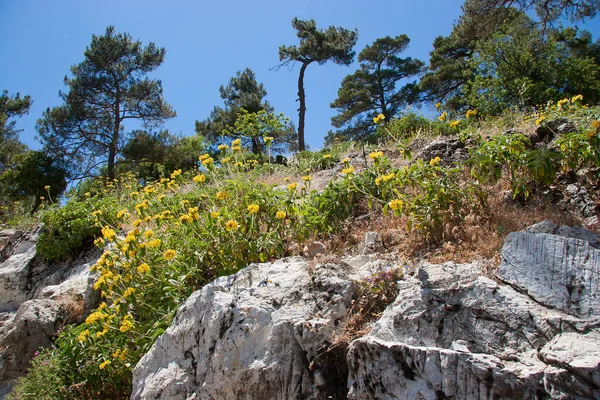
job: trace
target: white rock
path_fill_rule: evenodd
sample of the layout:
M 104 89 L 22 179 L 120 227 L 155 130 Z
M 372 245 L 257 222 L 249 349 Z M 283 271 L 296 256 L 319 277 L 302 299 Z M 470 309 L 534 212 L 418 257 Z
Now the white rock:
M 502 250 L 502 261 L 497 273 L 498 277 L 526 293 L 537 301 L 547 305 L 581 317 L 600 317 L 600 236 L 580 228 L 559 227 L 546 221 L 529 228 L 523 232 L 513 232 L 508 235 Z
M 17 306 L 27 300 L 27 288 L 30 265 L 36 254 L 36 250 L 35 246 L 30 246 L 25 249 L 21 248 L 19 251 L 12 255 L 0 265 L 0 305 L 6 305 Z

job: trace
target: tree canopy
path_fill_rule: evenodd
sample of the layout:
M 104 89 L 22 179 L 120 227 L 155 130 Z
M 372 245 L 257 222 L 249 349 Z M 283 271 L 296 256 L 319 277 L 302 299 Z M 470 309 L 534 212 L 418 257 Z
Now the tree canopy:
M 23 115 L 28 113 L 32 102 L 30 96 L 21 97 L 19 93 L 10 97 L 5 89 L 0 96 L 0 173 L 12 166 L 15 156 L 26 151 L 26 147 L 19 139 L 19 135 L 20 130 L 16 129 L 16 121 L 10 119 L 14 117 Z
M 332 118 L 332 124 L 338 128 L 344 128 L 335 132 L 335 136 L 347 139 L 362 140 L 375 132 L 375 127 L 371 118 L 381 113 L 388 120 L 406 105 L 415 102 L 418 97 L 418 89 L 416 81 L 407 83 L 401 87 L 397 88 L 398 83 L 404 79 L 417 75 L 425 65 L 422 61 L 410 58 L 401 58 L 397 56 L 407 48 L 410 41 L 407 35 L 400 35 L 393 38 L 389 36 L 378 39 L 372 44 L 365 47 L 358 56 L 360 67 L 356 72 L 345 77 L 338 92 L 338 97 L 330 106 L 338 110 L 338 114 Z
M 105 166 L 109 178 L 114 178 L 116 160 L 128 136 L 124 123 L 129 120 L 138 120 L 147 128 L 159 126 L 167 119 L 176 116 L 170 105 L 163 100 L 161 80 L 147 78 L 147 74 L 160 66 L 164 59 L 165 49 L 159 48 L 153 43 L 143 46 L 140 41 L 133 41 L 128 33 L 115 33 L 114 26 L 108 26 L 104 35 L 100 36 L 93 35 L 91 44 L 84 53 L 85 61 L 71 67 L 72 78 L 65 77 L 64 83 L 70 90 L 66 93 L 60 92 L 64 105 L 46 110 L 37 125 L 38 132 L 47 152 L 57 159 L 61 159 L 70 173 L 71 178 L 80 178 L 96 174 L 100 167 Z
M 209 118 L 202 121 L 196 121 L 196 132 L 210 142 L 215 143 L 223 139 L 228 142 L 238 139 L 242 140 L 243 145 L 250 148 L 256 155 L 263 150 L 262 135 L 248 135 L 246 129 L 236 129 L 241 127 L 243 121 L 239 121 L 240 115 L 251 115 L 243 118 L 263 118 L 268 115 L 270 119 L 275 116 L 274 109 L 264 98 L 268 93 L 263 84 L 258 82 L 254 73 L 249 67 L 242 71 L 238 71 L 235 76 L 231 78 L 228 84 L 220 87 L 220 95 L 224 102 L 224 107 L 215 106 Z M 274 145 L 282 151 L 289 147 L 289 134 L 295 134 L 293 126 L 282 124 L 279 129 L 270 130 L 270 136 L 274 136 Z
M 279 51 L 279 59 L 284 62 L 279 67 L 296 62 L 301 64 L 298 82 L 299 119 L 298 128 L 298 148 L 301 152 L 306 149 L 304 136 L 306 105 L 306 96 L 304 88 L 304 79 L 305 71 L 309 64 L 314 63 L 323 64 L 330 60 L 339 65 L 350 65 L 353 61 L 356 52 L 352 50 L 358 38 L 358 32 L 339 27 L 331 26 L 324 30 L 317 29 L 315 20 L 301 20 L 294 18 L 292 22 L 293 28 L 297 30 L 297 36 L 301 43 L 297 46 L 280 46 Z

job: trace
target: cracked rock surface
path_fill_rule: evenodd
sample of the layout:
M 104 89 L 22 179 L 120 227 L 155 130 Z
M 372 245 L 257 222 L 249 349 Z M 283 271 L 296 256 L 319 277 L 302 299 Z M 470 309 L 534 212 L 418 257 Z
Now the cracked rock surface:
M 319 264 L 298 258 L 279 260 L 272 264 L 254 264 L 229 277 L 222 277 L 193 294 L 179 310 L 173 323 L 134 369 L 132 399 L 454 399 L 600 399 L 600 318 L 595 298 L 598 282 L 597 236 L 588 231 L 558 226 L 545 222 L 508 237 L 501 257 L 513 261 L 498 268 L 498 280 L 481 276 L 481 263 L 457 264 L 451 262 L 439 265 L 422 262 L 413 273 L 398 282 L 399 294 L 373 325 L 369 334 L 353 341 L 347 346 L 332 346 L 332 338 L 356 298 L 357 286 L 353 281 L 369 276 L 374 270 L 394 267 L 377 259 L 377 255 L 360 256 L 340 262 Z M 584 277 L 577 304 L 564 296 L 570 295 L 568 272 L 580 271 Z M 511 269 L 518 261 L 524 264 L 515 271 L 530 271 L 524 278 Z

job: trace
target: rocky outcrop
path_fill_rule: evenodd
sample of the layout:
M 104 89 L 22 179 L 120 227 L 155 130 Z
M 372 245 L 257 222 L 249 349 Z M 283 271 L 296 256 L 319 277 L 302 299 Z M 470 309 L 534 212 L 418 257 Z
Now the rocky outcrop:
M 310 267 L 303 258 L 279 260 L 273 264 L 254 264 L 231 276 L 220 278 L 192 295 L 179 310 L 174 322 L 135 367 L 132 399 L 259 399 L 342 398 L 347 390 L 344 353 L 328 352 L 333 331 L 347 312 L 355 292 L 355 286 L 349 278 L 347 265 L 326 264 Z
M 335 338 L 343 337 L 343 323 L 359 292 L 356 280 L 395 266 L 394 262 L 376 261 L 376 255 L 363 255 L 341 262 L 320 264 L 299 259 L 280 260 L 272 264 L 254 264 L 231 276 L 220 278 L 192 295 L 180 309 L 172 325 L 141 360 L 134 370 L 132 399 L 319 399 L 323 398 L 382 399 L 483 399 L 520 398 L 600 399 L 600 319 L 594 298 L 599 279 L 596 236 L 588 231 L 543 223 L 508 237 L 503 250 L 503 260 L 511 260 L 512 267 L 504 261 L 498 272 L 500 281 L 481 276 L 479 263 L 436 265 L 422 262 L 413 273 L 397 282 L 399 295 L 373 324 L 371 332 L 346 346 Z M 579 271 L 585 277 L 576 308 L 572 297 L 568 302 L 569 272 Z M 532 272 L 520 276 L 517 261 Z M 549 288 L 545 279 L 557 274 Z
M 84 252 L 75 259 L 62 262 L 48 263 L 36 257 L 37 228 L 30 232 L 7 230 L 0 231 L 0 328 L 0 394 L 6 392 L 6 388 L 14 383 L 13 379 L 25 373 L 34 354 L 41 348 L 50 346 L 58 333 L 66 324 L 81 321 L 99 302 L 99 293 L 93 289 L 94 276 L 90 271 L 90 267 L 98 257 L 98 252 L 94 250 Z
M 502 251 L 502 262 L 497 274 L 499 278 L 547 307 L 555 308 L 580 317 L 600 317 L 600 235 L 594 235 L 589 231 L 579 228 L 560 227 L 550 222 L 546 221 L 535 225 L 522 232 L 513 232 L 508 235 Z

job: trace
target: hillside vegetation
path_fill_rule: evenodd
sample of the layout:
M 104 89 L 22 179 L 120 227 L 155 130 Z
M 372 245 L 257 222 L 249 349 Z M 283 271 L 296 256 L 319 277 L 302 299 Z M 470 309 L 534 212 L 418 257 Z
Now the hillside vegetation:
M 271 137 L 264 137 L 268 152 L 262 161 L 241 147 L 239 141 L 219 145 L 217 154 L 199 154 L 197 169 L 186 171 L 176 170 L 161 180 L 143 182 L 131 172 L 112 180 L 100 179 L 88 181 L 72 192 L 64 205 L 55 204 L 51 198 L 44 198 L 42 208 L 33 218 L 12 210 L 9 226 L 42 222 L 45 226 L 38 245 L 38 254 L 47 259 L 66 259 L 91 242 L 105 251 L 92 268 L 99 274 L 94 287 L 102 292 L 102 304 L 79 325 L 65 327 L 52 349 L 43 350 L 13 393 L 13 399 L 104 398 L 127 398 L 131 389 L 131 371 L 140 358 L 171 323 L 177 308 L 191 293 L 219 276 L 231 274 L 253 262 L 264 262 L 301 253 L 302 246 L 315 240 L 324 240 L 331 255 L 353 253 L 366 230 L 376 230 L 385 236 L 387 252 L 403 255 L 409 264 L 414 259 L 494 259 L 506 234 L 545 217 L 572 223 L 582 219 L 554 200 L 571 182 L 588 188 L 597 203 L 600 166 L 600 108 L 583 105 L 581 95 L 543 106 L 533 115 L 510 110 L 498 117 L 480 119 L 474 109 L 463 119 L 450 120 L 443 110 L 434 122 L 409 111 L 384 125 L 382 116 L 374 118 L 380 145 L 365 147 L 359 143 L 346 142 L 315 152 L 301 152 L 285 165 L 275 163 L 269 152 Z M 437 157 L 415 157 L 433 140 L 453 138 L 467 145 L 468 159 L 459 163 Z M 573 125 L 573 132 L 558 134 L 553 122 L 563 119 Z M 533 143 L 547 131 L 555 137 L 546 143 Z

